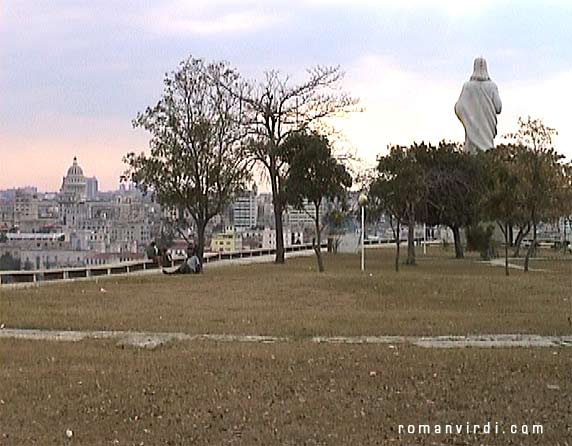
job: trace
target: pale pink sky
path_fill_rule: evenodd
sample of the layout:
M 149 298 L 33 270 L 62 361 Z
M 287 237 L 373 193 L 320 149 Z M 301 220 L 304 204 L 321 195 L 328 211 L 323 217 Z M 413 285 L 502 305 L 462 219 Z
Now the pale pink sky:
M 409 144 L 415 141 L 463 140 L 463 130 L 452 110 L 464 81 L 470 76 L 474 57 L 486 56 L 492 78 L 498 84 L 504 109 L 499 119 L 499 134 L 514 131 L 518 115 L 539 117 L 560 131 L 555 147 L 570 158 L 572 154 L 572 130 L 569 124 L 569 108 L 572 101 L 572 28 L 570 22 L 572 3 L 566 0 L 526 1 L 385 0 L 161 0 L 22 0 L 0 3 L 0 189 L 33 184 L 43 191 L 58 191 L 62 178 L 75 155 L 87 176 L 97 176 L 102 190 L 116 189 L 124 166 L 120 160 L 128 152 L 145 150 L 148 136 L 143 131 L 132 129 L 131 122 L 138 112 L 158 101 L 165 72 L 175 70 L 179 61 L 190 55 L 215 60 L 227 60 L 248 78 L 260 77 L 265 70 L 276 69 L 302 79 L 306 67 L 340 64 L 346 73 L 344 89 L 361 98 L 366 111 L 338 123 L 359 156 L 370 166 L 388 144 Z

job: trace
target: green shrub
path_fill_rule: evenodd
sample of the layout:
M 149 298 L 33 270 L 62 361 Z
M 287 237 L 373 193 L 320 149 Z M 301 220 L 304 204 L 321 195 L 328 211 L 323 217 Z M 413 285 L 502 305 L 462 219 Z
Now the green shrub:
M 494 225 L 488 225 L 484 227 L 480 225 L 474 225 L 466 228 L 467 248 L 468 251 L 475 251 L 480 253 L 482 259 L 488 260 L 496 256 L 496 244 L 492 238 L 494 231 Z

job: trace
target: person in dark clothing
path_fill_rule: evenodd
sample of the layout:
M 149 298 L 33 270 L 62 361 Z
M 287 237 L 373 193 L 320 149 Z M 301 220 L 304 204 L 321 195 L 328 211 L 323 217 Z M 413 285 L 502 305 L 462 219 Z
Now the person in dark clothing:
M 156 245 L 155 241 L 152 241 L 146 249 L 145 253 L 147 258 L 147 259 L 152 260 L 154 264 L 159 265 L 160 265 L 160 258 L 158 249 Z
M 164 274 L 198 274 L 202 272 L 202 266 L 195 249 L 190 247 L 187 251 L 188 256 L 184 263 L 181 264 L 176 270 L 172 271 L 167 271 L 166 269 L 162 269 Z

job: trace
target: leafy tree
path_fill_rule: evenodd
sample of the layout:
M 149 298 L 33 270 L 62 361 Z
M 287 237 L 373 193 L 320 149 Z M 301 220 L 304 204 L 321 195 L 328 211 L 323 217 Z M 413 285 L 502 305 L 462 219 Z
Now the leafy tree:
M 333 254 L 337 254 L 339 246 L 346 229 L 347 225 L 352 219 L 353 211 L 347 207 L 347 200 L 334 200 L 333 205 L 335 206 L 324 216 L 325 224 L 328 228 L 329 235 L 332 239 L 333 244 L 332 247 Z
M 283 155 L 282 145 L 293 132 L 315 128 L 325 118 L 340 115 L 352 110 L 357 101 L 339 90 L 339 85 L 343 75 L 339 67 L 317 67 L 308 71 L 308 80 L 292 86 L 289 78 L 274 71 L 266 73 L 264 80 L 258 83 L 252 84 L 248 91 L 240 91 L 235 94 L 244 100 L 248 127 L 251 138 L 249 146 L 251 156 L 263 167 L 268 176 L 271 186 L 276 234 L 276 263 L 284 263 L 283 224 L 282 216 L 287 202 L 284 193 L 285 180 L 288 175 L 288 164 Z
M 562 162 L 564 157 L 556 152 L 553 146 L 553 137 L 558 134 L 556 130 L 547 126 L 539 119 L 534 119 L 529 116 L 526 120 L 519 118 L 517 131 L 507 136 L 514 141 L 515 153 L 514 158 L 520 172 L 522 208 L 528 223 L 532 228 L 533 238 L 525 257 L 524 270 L 528 271 L 530 258 L 536 249 L 537 241 L 537 226 L 540 221 L 552 219 L 562 215 L 564 198 L 562 192 L 566 183 L 565 172 L 565 167 Z
M 15 258 L 8 252 L 6 252 L 0 256 L 0 270 L 7 271 L 20 270 L 21 266 L 21 262 L 20 259 Z
M 490 150 L 485 153 L 485 157 L 489 174 L 487 178 L 489 182 L 488 189 L 484 206 L 485 215 L 498 223 L 504 236 L 505 270 L 505 274 L 509 276 L 508 258 L 509 236 L 509 227 L 519 215 L 522 201 L 521 185 L 518 167 L 515 161 L 515 147 L 511 145 L 500 145 L 495 148 Z
M 493 241 L 494 225 L 489 225 L 483 226 L 478 224 L 474 224 L 466 227 L 467 249 L 479 252 L 483 260 L 488 260 L 495 255 L 495 251 Z
M 439 225 L 446 225 L 453 231 L 456 258 L 463 258 L 464 254 L 460 233 L 461 228 L 475 224 L 479 221 L 482 197 L 485 187 L 485 178 L 486 174 L 482 158 L 463 152 L 460 144 L 443 141 L 436 147 L 430 145 L 418 147 L 416 155 L 417 160 L 423 170 L 427 189 L 425 208 L 421 210 L 421 217 L 425 223 L 432 226 Z
M 158 103 L 138 115 L 133 124 L 150 132 L 150 155 L 130 153 L 123 160 L 129 166 L 123 179 L 131 179 L 143 192 L 152 191 L 159 203 L 167 209 L 176 210 L 180 219 L 186 214 L 191 216 L 197 227 L 197 247 L 199 256 L 202 260 L 205 242 L 205 230 L 207 223 L 230 203 L 234 195 L 243 188 L 250 174 L 250 165 L 244 144 L 244 119 L 242 98 L 232 93 L 221 85 L 231 86 L 236 91 L 240 91 L 243 87 L 236 72 L 223 63 L 210 63 L 191 57 L 181 63 L 178 70 L 165 76 L 163 93 Z
M 315 209 L 313 217 L 315 228 L 315 238 L 314 249 L 316 254 L 319 272 L 324 272 L 324 267 L 321 252 L 321 235 L 323 228 L 320 215 L 320 206 L 325 199 L 332 200 L 343 200 L 347 189 L 353 184 L 351 177 L 344 165 L 339 162 L 332 154 L 331 146 L 327 138 L 315 132 L 308 132 L 291 133 L 282 146 L 283 158 L 290 166 L 289 172 L 284 182 L 284 195 L 290 204 L 299 209 L 306 210 L 305 203 L 309 202 L 313 204 Z
M 425 203 L 427 192 L 424 174 L 416 157 L 417 151 L 426 150 L 426 146 L 422 143 L 421 145 L 414 144 L 408 149 L 401 146 L 394 146 L 390 148 L 389 154 L 378 158 L 377 175 L 370 184 L 369 196 L 370 200 L 370 213 L 379 214 L 381 209 L 389 213 L 391 226 L 396 240 L 396 247 L 395 270 L 399 272 L 400 240 L 400 231 L 403 224 L 407 225 L 409 230 L 408 235 L 408 253 L 406 264 L 415 265 L 414 229 L 416 220 L 421 204 Z

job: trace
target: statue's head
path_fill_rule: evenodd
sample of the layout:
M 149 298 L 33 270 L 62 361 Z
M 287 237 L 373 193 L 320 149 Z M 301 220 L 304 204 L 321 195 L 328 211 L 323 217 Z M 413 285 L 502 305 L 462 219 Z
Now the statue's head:
M 487 68 L 487 64 L 485 59 L 481 57 L 474 59 L 474 70 L 470 80 L 483 81 L 489 81 L 490 79 Z

